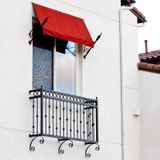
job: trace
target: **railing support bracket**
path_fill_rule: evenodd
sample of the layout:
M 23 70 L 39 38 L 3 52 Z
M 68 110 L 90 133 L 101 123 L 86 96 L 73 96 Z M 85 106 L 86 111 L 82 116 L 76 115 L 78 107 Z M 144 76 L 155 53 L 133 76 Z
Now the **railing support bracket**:
M 33 141 L 40 136 L 37 136 L 33 138 L 30 143 L 29 148 L 30 151 L 35 151 L 35 146 L 32 145 Z M 40 144 L 43 144 L 44 142 L 44 138 L 43 137 L 39 137 L 41 138 L 39 141 Z
M 88 152 L 88 150 L 92 145 L 96 145 L 95 150 L 98 151 L 100 150 L 100 146 L 97 144 L 89 144 L 85 150 L 85 156 L 86 158 L 90 158 L 91 157 L 91 153 Z
M 71 142 L 67 145 L 70 147 L 73 147 L 73 141 L 69 139 L 65 139 L 67 140 L 63 140 L 63 141 L 60 145 L 58 149 L 58 153 L 60 154 L 64 154 L 64 149 L 62 149 L 62 145 L 66 142 L 69 141 Z

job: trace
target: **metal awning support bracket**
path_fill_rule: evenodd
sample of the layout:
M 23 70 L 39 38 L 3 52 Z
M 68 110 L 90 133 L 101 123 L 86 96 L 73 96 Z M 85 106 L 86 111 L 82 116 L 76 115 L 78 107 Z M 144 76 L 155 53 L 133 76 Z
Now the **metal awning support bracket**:
M 33 28 L 29 33 L 29 35 L 31 39 L 28 43 L 31 44 L 33 40 Z M 40 26 L 41 29 L 47 22 L 49 17 L 47 17 L 47 19 L 46 17 Z
M 100 33 L 97 37 L 95 41 L 94 42 L 95 45 L 96 43 L 101 37 L 102 33 Z M 83 57 L 85 59 L 89 53 L 92 49 L 93 48 L 89 48 L 89 49 Z

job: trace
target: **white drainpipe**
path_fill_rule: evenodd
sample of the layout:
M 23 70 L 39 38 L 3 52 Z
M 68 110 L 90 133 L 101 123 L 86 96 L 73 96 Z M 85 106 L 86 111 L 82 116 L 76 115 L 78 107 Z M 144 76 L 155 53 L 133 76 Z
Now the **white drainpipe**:
M 121 148 L 122 160 L 125 160 L 125 153 L 124 138 L 124 134 L 125 130 L 124 125 L 124 87 L 123 89 L 124 85 L 124 80 L 123 65 L 123 30 L 122 26 L 123 26 L 122 18 L 122 14 L 123 10 L 129 10 L 133 9 L 133 6 L 129 7 L 121 7 L 119 10 L 119 42 L 120 46 L 119 44 L 120 48 L 120 99 L 121 115 Z
M 124 120 L 124 75 L 123 70 L 124 72 L 123 65 L 123 27 L 122 16 L 122 12 L 125 10 L 129 10 L 133 9 L 134 6 L 130 6 L 128 7 L 122 6 L 119 10 L 119 35 L 120 51 L 120 95 L 121 111 L 121 144 L 122 160 L 126 160 L 125 157 L 125 150 L 124 141 L 125 143 L 124 137 L 125 133 Z M 135 25 L 135 27 L 144 27 L 144 23 L 140 24 Z

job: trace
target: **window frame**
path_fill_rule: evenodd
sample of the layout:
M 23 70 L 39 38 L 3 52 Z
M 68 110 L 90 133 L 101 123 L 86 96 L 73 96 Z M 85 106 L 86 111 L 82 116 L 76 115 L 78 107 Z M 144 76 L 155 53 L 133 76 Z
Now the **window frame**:
M 75 94 L 82 95 L 82 78 L 83 62 L 83 53 L 82 55 L 83 51 L 83 46 L 75 43 L 76 45 L 75 47 L 76 49 L 75 67 L 75 83 L 74 81 L 75 87 L 74 85 L 75 90 Z M 54 38 L 54 42 L 52 52 L 52 90 L 55 90 L 56 92 L 56 74 L 54 64 L 55 66 L 55 61 L 56 45 L 56 39 L 58 38 Z M 39 24 L 39 22 L 37 18 L 36 17 L 32 17 L 32 29 L 33 27 L 34 22 L 35 24 Z M 33 87 L 33 56 L 32 58 L 32 89 Z M 33 50 L 34 44 L 32 47 L 32 57 L 33 55 Z

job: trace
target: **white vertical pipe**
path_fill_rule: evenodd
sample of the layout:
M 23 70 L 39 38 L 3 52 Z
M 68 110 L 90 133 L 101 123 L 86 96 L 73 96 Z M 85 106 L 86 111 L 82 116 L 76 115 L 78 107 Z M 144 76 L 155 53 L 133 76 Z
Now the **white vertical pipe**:
M 124 71 L 123 66 L 123 28 L 122 15 L 122 11 L 125 10 L 129 10 L 133 9 L 133 6 L 128 7 L 124 7 L 124 6 L 120 8 L 119 11 L 119 38 L 120 54 L 120 99 L 121 115 L 121 148 L 122 160 L 125 160 L 125 151 L 124 140 L 125 142 L 124 135 L 125 131 L 124 124 L 124 76 L 123 69 Z

